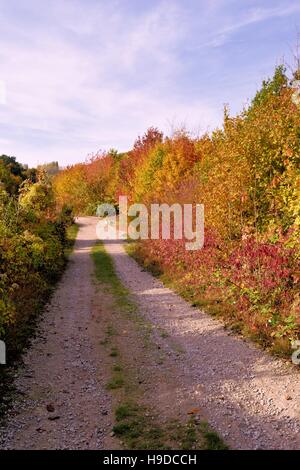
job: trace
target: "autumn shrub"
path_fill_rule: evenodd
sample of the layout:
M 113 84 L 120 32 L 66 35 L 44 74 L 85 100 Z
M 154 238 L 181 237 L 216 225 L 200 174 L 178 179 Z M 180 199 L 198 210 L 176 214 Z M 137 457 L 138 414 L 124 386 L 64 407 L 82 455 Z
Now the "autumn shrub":
M 300 263 L 300 108 L 294 105 L 292 81 L 288 78 L 284 66 L 276 67 L 274 76 L 264 82 L 249 106 L 236 116 L 231 116 L 228 107 L 224 111 L 223 127 L 199 137 L 193 137 L 183 130 L 176 132 L 170 137 L 165 137 L 156 129 L 152 128 L 135 142 L 133 149 L 124 154 L 103 154 L 94 161 L 72 167 L 57 176 L 55 190 L 58 201 L 73 204 L 76 211 L 84 211 L 100 202 L 117 202 L 118 195 L 127 195 L 130 202 L 141 202 L 148 206 L 152 203 L 202 203 L 205 207 L 205 247 L 198 252 L 188 252 L 185 248 L 184 240 L 145 240 L 134 245 L 136 258 L 155 273 L 159 273 L 183 295 L 196 305 L 200 305 L 213 314 L 221 316 L 231 326 L 280 353 L 290 353 L 291 342 L 300 336 L 300 293 L 299 289 Z

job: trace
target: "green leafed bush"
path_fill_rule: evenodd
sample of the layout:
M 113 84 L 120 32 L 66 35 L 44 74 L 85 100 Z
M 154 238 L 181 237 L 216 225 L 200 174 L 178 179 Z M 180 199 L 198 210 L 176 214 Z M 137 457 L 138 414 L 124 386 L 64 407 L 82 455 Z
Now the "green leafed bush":
M 51 184 L 42 173 L 35 184 L 27 179 L 21 186 L 18 195 L 10 195 L 2 188 L 0 195 L 0 338 L 6 341 L 8 352 L 8 358 L 13 358 L 22 348 L 35 319 L 36 315 L 49 296 L 52 287 L 62 273 L 65 263 L 66 228 L 73 223 L 72 209 L 66 207 L 57 215 Z

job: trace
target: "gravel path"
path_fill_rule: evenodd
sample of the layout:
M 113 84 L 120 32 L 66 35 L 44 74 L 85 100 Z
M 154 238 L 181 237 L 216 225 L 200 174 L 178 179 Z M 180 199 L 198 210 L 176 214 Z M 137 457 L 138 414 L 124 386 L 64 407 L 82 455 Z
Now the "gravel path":
M 250 343 L 228 334 L 219 322 L 193 308 L 189 304 L 142 269 L 125 252 L 123 242 L 105 242 L 105 247 L 114 260 L 117 271 L 122 281 L 132 292 L 138 304 L 141 313 L 153 326 L 153 335 L 160 347 L 168 354 L 169 362 L 176 372 L 177 381 L 171 392 L 176 404 L 192 403 L 233 449 L 300 449 L 300 414 L 299 371 L 287 363 L 273 358 Z M 93 267 L 90 251 L 96 240 L 96 218 L 79 218 L 80 230 L 69 265 L 41 321 L 38 335 L 24 358 L 25 366 L 17 374 L 16 385 L 21 397 L 15 403 L 5 427 L 0 430 L 0 449 L 111 449 L 119 447 L 110 435 L 113 422 L 111 398 L 104 386 L 107 380 L 107 374 L 99 343 L 102 328 L 99 319 L 101 306 L 92 281 Z M 156 405 L 167 403 L 163 392 L 154 382 L 151 389 L 153 401 Z
M 194 308 L 172 291 L 164 286 L 150 274 L 141 269 L 126 253 L 122 242 L 107 242 L 105 244 L 107 250 L 113 258 L 120 278 L 135 296 L 145 317 L 169 335 L 164 340 L 174 351 L 183 351 L 176 360 L 180 376 L 177 388 L 174 392 L 174 397 L 189 396 L 214 428 L 233 449 L 300 449 L 300 401 L 299 372 L 294 366 L 272 357 L 249 342 L 231 335 L 225 330 L 220 322 Z M 152 397 L 159 402 L 159 396 Z
M 92 280 L 93 262 L 90 256 L 91 247 L 95 242 L 95 229 L 93 219 L 79 219 L 80 228 L 77 240 L 67 269 L 62 278 L 41 322 L 38 334 L 24 358 L 25 367 L 18 372 L 16 379 L 16 387 L 22 398 L 16 401 L 7 426 L 0 430 L 0 449 L 102 449 L 112 445 L 109 439 L 112 425 L 112 417 L 110 411 L 110 397 L 105 389 L 106 378 L 97 347 L 99 326 L 94 314 L 98 307 L 94 304 L 95 292 Z

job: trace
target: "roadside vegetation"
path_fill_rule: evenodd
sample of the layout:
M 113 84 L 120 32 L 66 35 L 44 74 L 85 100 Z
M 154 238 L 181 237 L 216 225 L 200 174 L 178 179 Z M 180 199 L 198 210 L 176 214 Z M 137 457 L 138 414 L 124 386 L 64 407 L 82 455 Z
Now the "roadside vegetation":
M 17 358 L 24 347 L 34 328 L 34 320 L 49 297 L 52 289 L 64 269 L 67 251 L 71 249 L 70 237 L 74 238 L 76 234 L 76 228 L 72 228 L 73 220 L 72 210 L 64 207 L 57 212 L 51 180 L 46 172 L 41 167 L 38 171 L 29 169 L 21 165 L 12 157 L 2 156 L 0 160 L 0 339 L 5 341 L 7 349 L 7 359 L 9 366 Z
M 135 257 L 147 268 L 158 274 L 194 305 L 222 318 L 231 328 L 249 337 L 280 355 L 290 355 L 292 341 L 298 338 L 300 333 L 300 267 L 299 263 L 300 195 L 300 109 L 292 99 L 294 91 L 292 81 L 300 77 L 298 70 L 289 80 L 284 67 L 280 66 L 275 71 L 273 78 L 264 82 L 249 106 L 235 117 L 230 116 L 229 108 L 225 108 L 223 128 L 199 137 L 193 137 L 184 130 L 177 131 L 170 137 L 164 137 L 158 129 L 151 129 L 135 142 L 133 149 L 123 155 L 113 151 L 96 155 L 86 163 L 75 165 L 58 174 L 53 183 L 58 205 L 71 204 L 77 214 L 95 214 L 97 205 L 103 202 L 112 202 L 117 206 L 119 195 L 128 195 L 129 202 L 156 203 L 203 203 L 205 207 L 205 246 L 201 251 L 189 252 L 185 250 L 184 240 L 147 240 L 133 245 Z

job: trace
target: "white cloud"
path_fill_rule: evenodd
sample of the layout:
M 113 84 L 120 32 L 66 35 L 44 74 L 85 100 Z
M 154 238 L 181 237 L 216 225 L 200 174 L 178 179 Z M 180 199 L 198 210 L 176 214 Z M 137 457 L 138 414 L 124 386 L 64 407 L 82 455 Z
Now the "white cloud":
M 205 127 L 216 117 L 207 104 L 180 99 L 176 94 L 175 78 L 181 67 L 175 50 L 185 33 L 184 12 L 181 8 L 168 2 L 162 3 L 137 17 L 124 19 L 122 9 L 117 13 L 98 3 L 92 7 L 77 5 L 76 9 L 60 2 L 50 8 L 49 17 L 60 18 L 55 24 L 55 36 L 52 23 L 45 25 L 39 23 L 34 31 L 30 25 L 22 29 L 17 23 L 12 26 L 13 35 L 4 35 L 0 48 L 0 58 L 4 68 L 0 72 L 8 84 L 8 106 L 0 110 L 0 126 L 10 132 L 9 140 L 14 144 L 10 147 L 2 144 L 6 152 L 16 154 L 20 160 L 33 162 L 55 158 L 65 163 L 76 160 L 82 160 L 86 154 L 102 147 L 118 146 L 123 150 L 129 147 L 138 133 L 144 132 L 149 125 L 156 125 L 166 129 L 170 120 L 179 119 L 193 125 Z
M 225 45 L 230 39 L 233 34 L 251 25 L 277 18 L 291 15 L 300 11 L 300 5 L 298 1 L 297 3 L 291 3 L 270 8 L 262 7 L 255 7 L 247 9 L 242 16 L 238 10 L 235 18 L 232 14 L 228 17 L 224 13 L 223 21 L 224 25 L 216 30 L 211 38 L 200 45 L 198 48 L 211 47 L 219 47 Z M 214 2 L 214 6 L 219 8 L 223 4 L 223 0 Z
M 233 14 L 227 6 L 231 2 L 220 0 L 195 2 L 191 8 L 191 2 L 168 1 L 146 2 L 134 12 L 130 11 L 131 1 L 54 0 L 47 2 L 47 9 L 37 0 L 12 0 L 8 2 L 0 0 L 0 25 L 1 29 L 0 58 L 0 79 L 6 83 L 6 105 L 0 105 L 1 152 L 14 154 L 22 161 L 32 162 L 57 159 L 64 163 L 83 160 L 88 153 L 113 146 L 125 150 L 131 146 L 136 136 L 144 132 L 148 126 L 153 125 L 168 131 L 171 123 L 203 130 L 221 123 L 222 101 L 210 100 L 206 96 L 208 84 L 200 86 L 203 98 L 199 100 L 186 86 L 187 76 L 192 69 L 190 53 L 197 62 L 197 48 L 216 49 L 229 41 L 235 32 L 250 24 L 298 11 L 300 6 L 295 3 L 279 7 L 248 9 Z M 211 67 L 211 75 L 219 70 L 212 61 L 207 64 L 198 64 L 198 77 L 202 69 Z M 218 55 L 218 68 L 223 59 Z
M 6 83 L 2 80 L 0 80 L 0 105 L 5 105 L 6 103 Z

